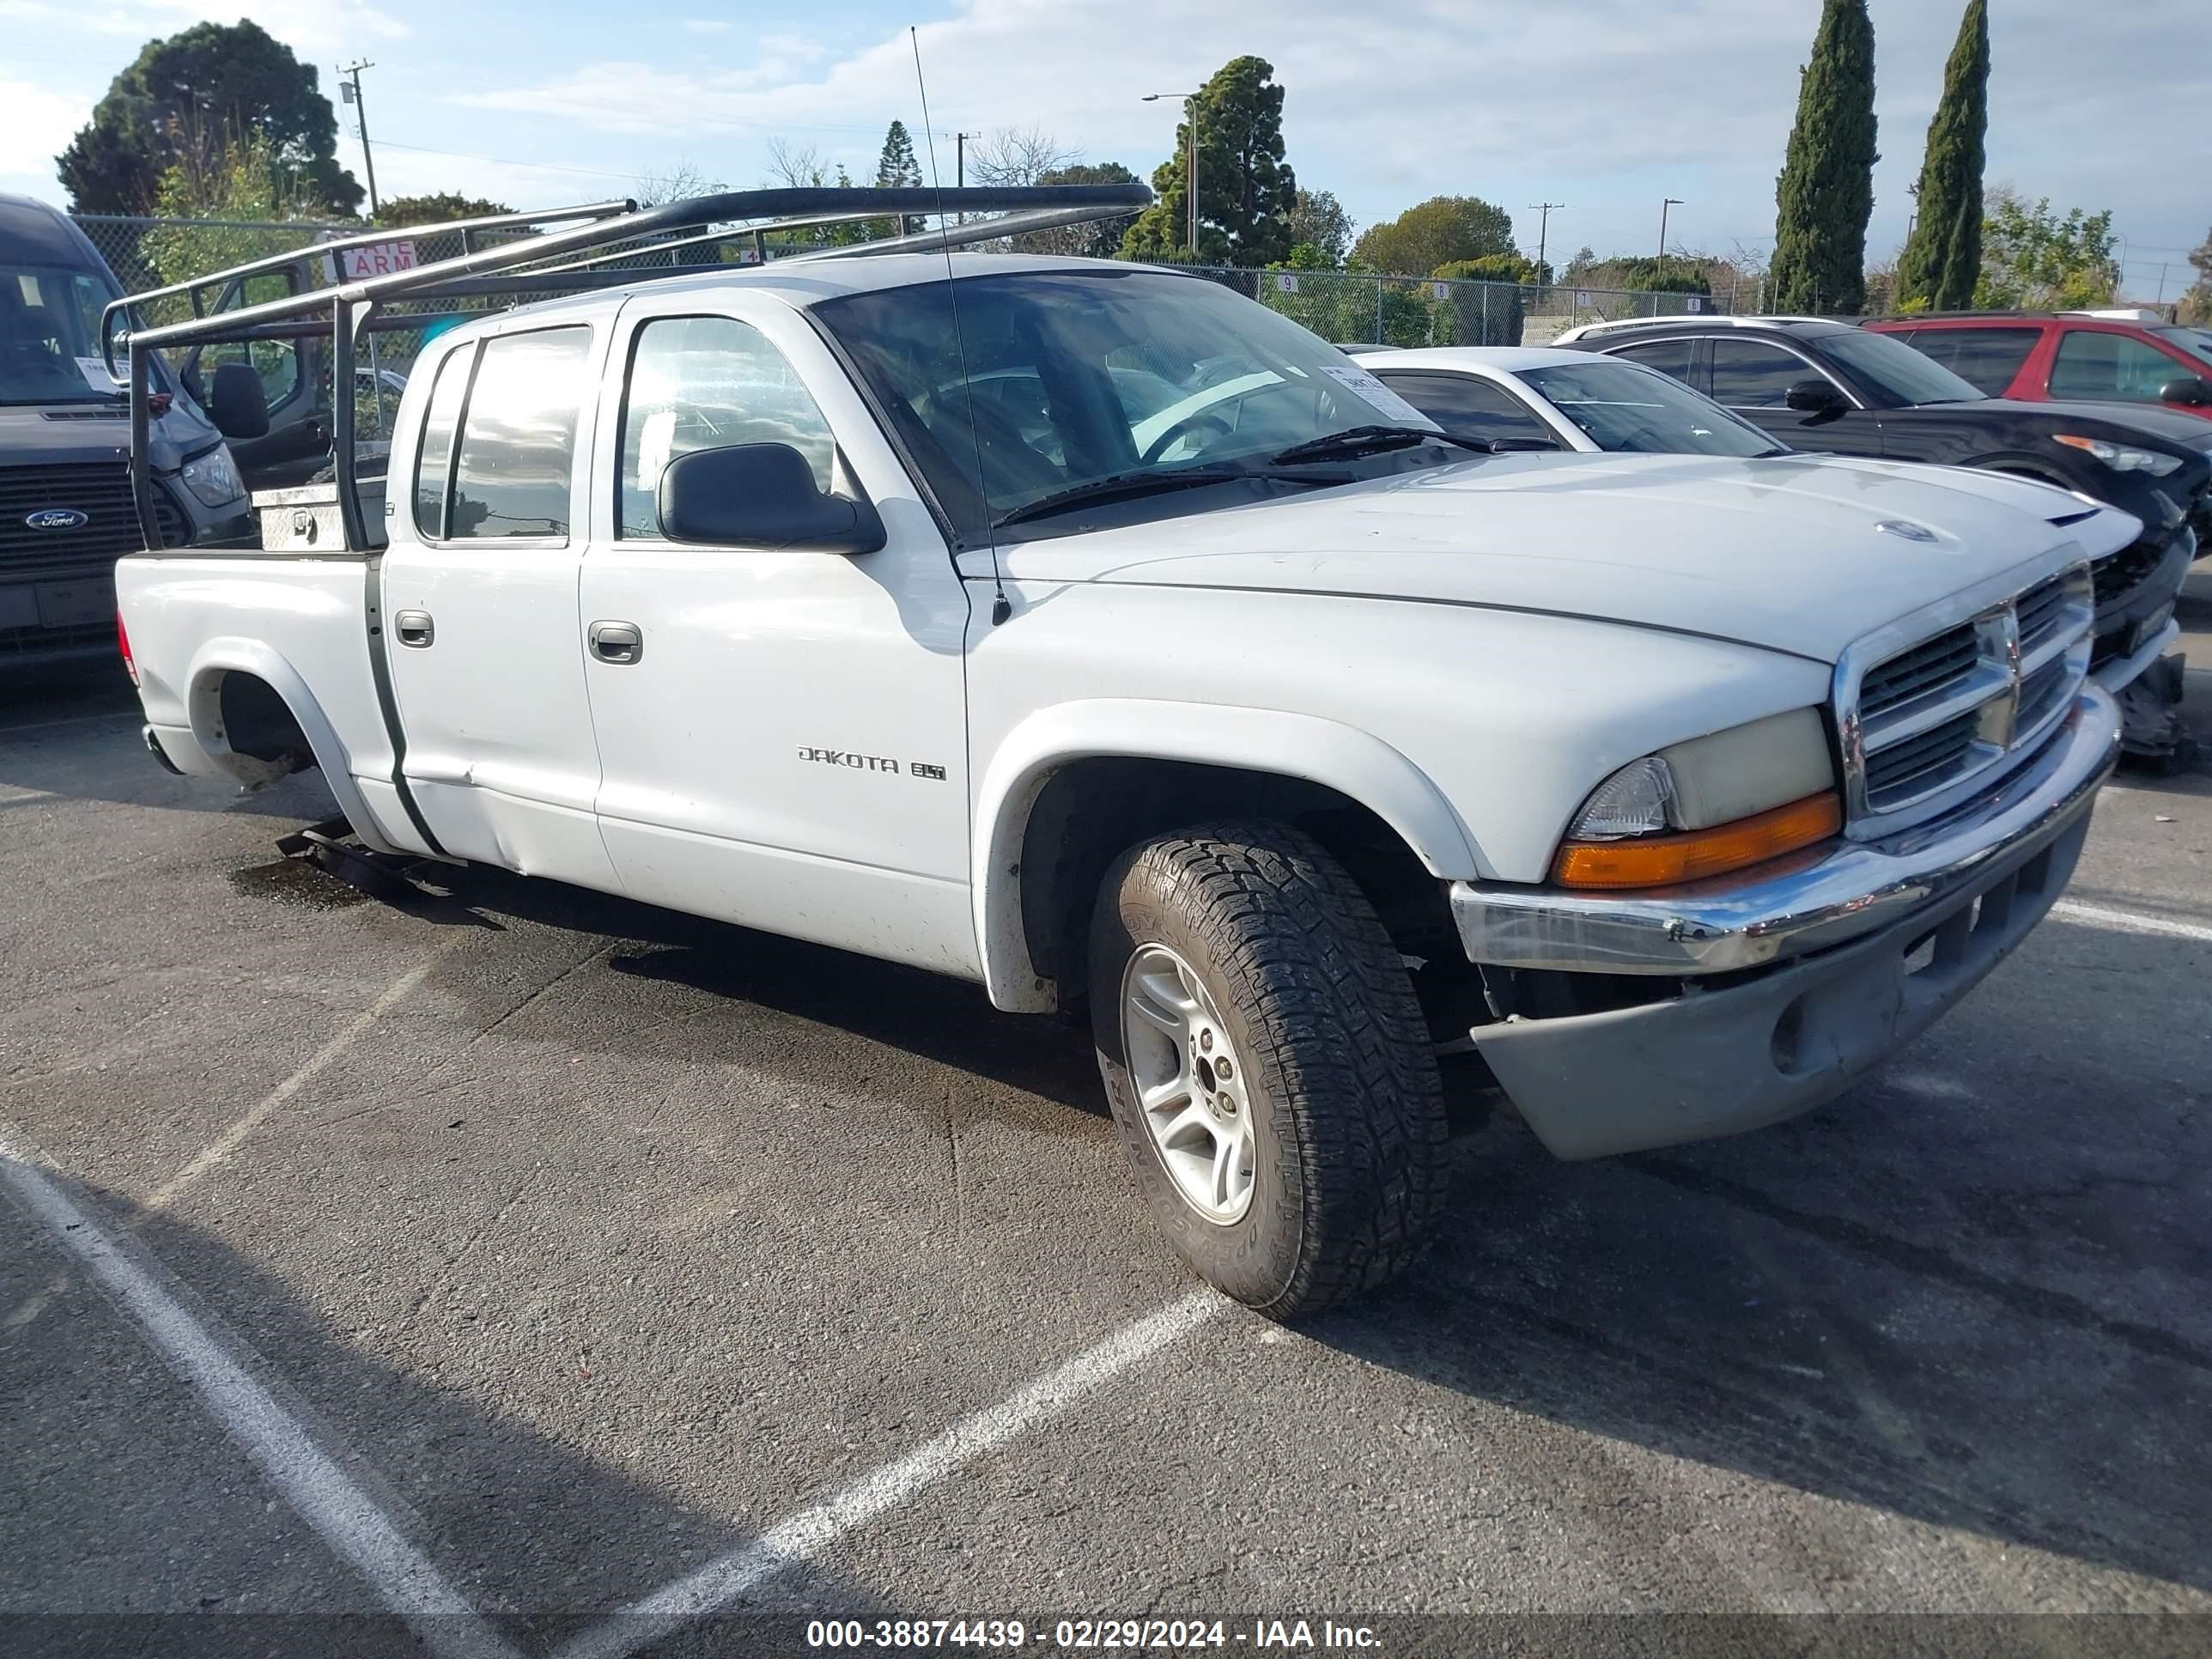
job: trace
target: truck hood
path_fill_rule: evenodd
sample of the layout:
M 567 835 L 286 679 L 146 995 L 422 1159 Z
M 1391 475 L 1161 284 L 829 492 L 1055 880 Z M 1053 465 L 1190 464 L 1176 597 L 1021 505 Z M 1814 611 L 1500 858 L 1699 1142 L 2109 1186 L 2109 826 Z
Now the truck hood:
M 1741 460 L 1708 457 L 1503 455 L 1251 504 L 1001 547 L 1005 574 L 1024 579 L 1182 586 L 1421 601 L 1583 617 L 1741 642 L 1829 663 L 1872 629 L 1959 595 L 1983 603 L 2089 555 L 2076 532 L 2093 525 L 2100 552 L 2140 534 L 2136 520 L 2112 510 L 2069 526 L 2049 521 L 2092 512 L 2090 504 L 2063 492 L 1993 478 L 1963 488 L 1949 469 L 1854 464 L 1799 455 Z M 963 559 L 969 574 L 988 574 L 988 551 Z
M 108 463 L 126 465 L 130 456 L 130 423 L 125 412 L 107 404 L 75 403 L 0 408 L 0 466 L 57 466 Z M 155 471 L 173 471 L 189 456 L 218 441 L 221 434 L 183 398 L 177 398 L 167 413 L 153 421 L 149 459 Z

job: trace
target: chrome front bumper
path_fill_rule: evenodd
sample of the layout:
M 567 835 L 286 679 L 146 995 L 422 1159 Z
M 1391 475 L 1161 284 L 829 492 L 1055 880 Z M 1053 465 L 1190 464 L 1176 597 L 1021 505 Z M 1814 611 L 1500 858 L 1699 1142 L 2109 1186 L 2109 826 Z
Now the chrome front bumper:
M 1935 1022 L 2034 929 L 2063 891 L 2088 835 L 2096 791 L 2115 759 L 2119 720 L 2111 697 L 2088 686 L 2042 752 L 1988 794 L 1888 841 L 1810 851 L 1797 869 L 1609 900 L 1548 892 L 1498 893 L 1462 885 L 1454 894 L 1461 929 L 1476 961 L 1605 974 L 1671 975 L 1678 982 L 1656 1000 L 1586 1014 L 1510 1018 L 1470 1033 L 1500 1085 L 1549 1150 L 1565 1158 L 1599 1157 L 1741 1132 L 1791 1117 L 1832 1098 Z
M 1672 888 L 1625 894 L 1573 893 L 1559 889 L 1455 883 L 1449 893 L 1455 920 L 1469 960 L 1483 965 L 1612 974 L 1695 976 L 1766 966 L 1872 933 L 1976 884 L 2008 857 L 2027 858 L 2086 814 L 2116 759 L 2119 722 L 2116 703 L 2103 690 L 2089 685 L 2040 753 L 1982 794 L 1935 819 L 1880 842 L 1833 843 L 1743 874 Z

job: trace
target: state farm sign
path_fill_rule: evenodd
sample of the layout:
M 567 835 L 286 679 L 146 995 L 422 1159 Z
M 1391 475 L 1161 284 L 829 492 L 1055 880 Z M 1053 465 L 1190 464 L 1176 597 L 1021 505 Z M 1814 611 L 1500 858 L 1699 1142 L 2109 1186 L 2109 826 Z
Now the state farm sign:
M 415 269 L 416 263 L 416 247 L 411 240 L 398 240 L 345 249 L 326 256 L 326 262 L 335 267 L 333 281 L 362 280 Z

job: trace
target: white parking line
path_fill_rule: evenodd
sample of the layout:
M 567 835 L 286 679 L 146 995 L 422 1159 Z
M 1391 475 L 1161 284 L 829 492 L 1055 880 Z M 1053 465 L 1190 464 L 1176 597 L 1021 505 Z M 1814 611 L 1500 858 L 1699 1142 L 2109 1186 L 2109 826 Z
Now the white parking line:
M 2061 900 L 2052 907 L 2052 915 L 2124 931 L 2181 938 L 2204 943 L 2212 943 L 2212 926 L 2176 921 L 2151 915 Z
M 183 1192 L 229 1156 L 258 1126 L 361 1039 L 376 1021 L 410 994 L 443 957 L 465 942 L 467 935 L 457 933 L 438 945 L 429 957 L 397 980 L 365 1010 L 273 1090 L 194 1157 L 144 1201 L 147 1210 L 163 1211 Z
M 620 1659 L 682 1626 L 708 1616 L 775 1575 L 812 1559 L 842 1537 L 974 1461 L 1064 1413 L 1097 1388 L 1183 1337 L 1232 1304 L 1213 1291 L 1201 1289 L 1125 1328 L 1037 1378 L 1006 1400 L 966 1418 L 920 1448 L 871 1472 L 823 1501 L 773 1526 L 755 1539 L 631 1605 L 556 1650 L 552 1659 Z
M 408 1621 L 432 1650 L 450 1659 L 520 1659 L 517 1650 L 503 1641 L 246 1368 L 158 1282 L 155 1275 L 29 1159 L 0 1142 L 0 1185 L 104 1288 L 288 1502 L 337 1555 L 355 1566 L 389 1609 Z

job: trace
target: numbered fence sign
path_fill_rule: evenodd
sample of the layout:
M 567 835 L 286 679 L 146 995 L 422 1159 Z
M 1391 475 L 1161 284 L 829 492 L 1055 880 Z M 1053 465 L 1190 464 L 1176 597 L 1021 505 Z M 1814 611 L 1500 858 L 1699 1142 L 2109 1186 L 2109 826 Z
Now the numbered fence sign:
M 1588 290 L 1577 290 L 1575 303 L 1577 308 L 1589 308 L 1593 303 L 1591 293 Z
M 1278 291 L 1285 293 L 1297 293 L 1298 289 L 1298 276 L 1294 273 L 1277 273 L 1274 279 L 1275 286 Z
M 1702 308 L 1702 297 L 1695 295 L 1689 295 L 1686 303 L 1688 313 L 1699 313 Z
M 1439 300 L 1445 300 L 1451 297 L 1451 286 L 1449 282 L 1437 281 L 1431 285 L 1433 297 Z

